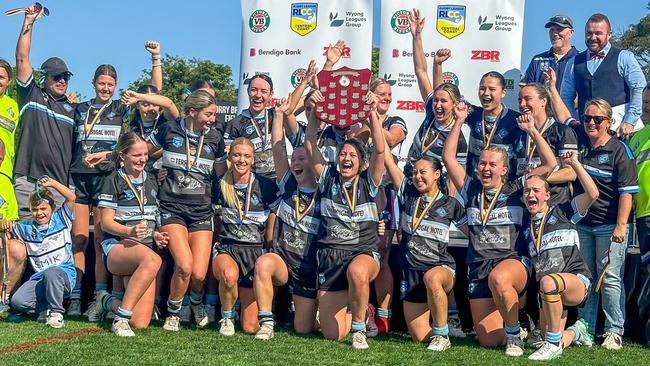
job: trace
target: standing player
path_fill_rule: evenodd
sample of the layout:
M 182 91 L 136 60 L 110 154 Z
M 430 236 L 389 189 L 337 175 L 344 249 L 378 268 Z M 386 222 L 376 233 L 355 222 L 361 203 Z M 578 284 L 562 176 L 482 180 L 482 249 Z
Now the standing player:
M 161 248 L 167 244 L 168 234 L 155 231 L 157 220 L 159 216 L 157 201 L 158 184 L 155 177 L 145 171 L 148 155 L 146 142 L 139 134 L 129 131 L 121 136 L 116 147 L 116 160 L 122 166 L 112 172 L 104 181 L 99 200 L 104 236 L 102 246 L 106 267 L 110 273 L 124 279 L 125 294 L 121 300 L 112 295 L 105 294 L 97 300 L 102 304 L 104 311 L 112 311 L 115 315 L 111 330 L 118 336 L 135 336 L 129 324 L 137 328 L 146 328 L 151 320 L 156 286 L 155 279 L 161 265 L 161 259 L 151 248 L 154 242 Z
M 318 247 L 319 299 L 320 320 L 323 333 L 326 338 L 341 340 L 349 331 L 346 312 L 349 304 L 352 315 L 352 346 L 356 349 L 367 349 L 366 318 L 370 282 L 375 279 L 379 271 L 379 265 L 377 225 L 379 218 L 375 201 L 384 171 L 383 162 L 385 150 L 385 142 L 378 114 L 376 113 L 378 98 L 370 91 L 366 97 L 366 103 L 371 106 L 370 127 L 374 146 L 370 158 L 366 161 L 366 150 L 363 144 L 355 139 L 348 139 L 338 146 L 337 164 L 327 164 L 317 147 L 317 134 L 318 122 L 312 112 L 306 131 L 305 148 L 319 183 L 322 231 L 319 235 Z M 318 89 L 311 96 L 311 104 L 325 100 Z
M 258 310 L 253 291 L 253 279 L 255 262 L 264 252 L 264 234 L 267 229 L 270 210 L 278 204 L 277 189 L 275 183 L 264 177 L 253 172 L 255 145 L 245 137 L 238 137 L 231 144 L 228 156 L 230 167 L 223 176 L 213 195 L 221 213 L 222 228 L 214 248 L 212 268 L 215 276 L 219 281 L 219 292 L 222 308 L 219 334 L 231 337 L 235 332 L 233 319 L 235 302 L 239 297 L 241 305 L 241 325 L 244 333 L 255 333 L 258 329 Z
M 521 329 L 518 319 L 520 297 L 525 294 L 531 269 L 527 261 L 518 254 L 518 244 L 523 221 L 523 205 L 521 198 L 525 177 L 508 180 L 509 161 L 507 152 L 503 147 L 492 145 L 480 154 L 476 179 L 456 160 L 457 142 L 461 132 L 462 123 L 455 124 L 443 150 L 443 158 L 452 182 L 460 193 L 467 212 L 466 216 L 469 235 L 468 259 L 469 269 L 469 279 L 468 292 L 475 330 L 480 344 L 486 347 L 495 347 L 506 341 L 506 355 L 515 357 L 522 356 L 524 352 L 524 344 L 520 337 Z M 556 167 L 556 161 L 552 151 L 535 126 L 532 117 L 520 120 L 519 127 L 528 134 L 536 145 L 541 159 L 541 165 L 537 170 L 546 175 Z M 454 110 L 458 120 L 464 120 L 467 114 L 466 107 L 458 104 Z
M 190 288 L 191 306 L 197 326 L 202 327 L 207 326 L 208 320 L 202 301 L 204 280 L 207 273 L 213 229 L 212 217 L 214 213 L 211 197 L 213 179 L 215 175 L 220 176 L 225 169 L 225 159 L 224 144 L 220 135 L 209 126 L 214 123 L 217 108 L 215 99 L 205 91 L 197 91 L 187 98 L 184 105 L 184 119 L 177 121 L 173 120 L 162 123 L 150 137 L 150 153 L 162 149 L 162 168 L 168 172 L 160 188 L 159 195 L 161 218 L 161 232 L 166 232 L 169 236 L 169 249 L 175 262 L 174 272 L 172 277 L 168 302 L 168 314 L 163 329 L 177 332 L 180 328 L 179 313 L 185 293 Z
M 17 103 L 6 92 L 13 76 L 11 67 L 7 61 L 0 59 L 0 141 L 2 144 L 2 153 L 5 159 L 0 161 L 0 215 L 6 220 L 18 220 L 18 207 L 13 186 L 14 163 L 15 157 L 15 137 L 19 127 L 19 111 Z
M 274 323 L 272 309 L 273 287 L 288 284 L 295 306 L 294 329 L 299 334 L 314 332 L 317 307 L 317 282 L 316 239 L 320 226 L 320 202 L 318 198 L 317 187 L 312 168 L 308 162 L 304 147 L 295 147 L 291 157 L 291 167 L 287 163 L 287 156 L 282 125 L 283 116 L 286 111 L 287 103 L 283 103 L 280 108 L 276 108 L 277 123 L 273 126 L 272 135 L 273 150 L 276 172 L 279 178 L 278 184 L 282 199 L 277 210 L 278 217 L 274 240 L 274 247 L 272 252 L 263 255 L 256 261 L 253 285 L 258 309 L 258 316 L 260 327 L 255 339 L 268 340 L 274 337 Z
M 14 237 L 26 248 L 26 252 L 35 274 L 16 291 L 11 300 L 11 306 L 15 309 L 22 312 L 35 311 L 39 313 L 39 319 L 52 328 L 64 328 L 63 312 L 64 314 L 63 302 L 70 294 L 75 281 L 76 273 L 72 251 L 71 230 L 74 214 L 72 210 L 75 200 L 75 193 L 59 182 L 49 177 L 45 176 L 39 179 L 35 190 L 29 197 L 32 219 L 15 224 L 13 231 Z M 62 207 L 56 208 L 54 199 L 47 189 L 51 187 L 56 190 L 66 199 Z

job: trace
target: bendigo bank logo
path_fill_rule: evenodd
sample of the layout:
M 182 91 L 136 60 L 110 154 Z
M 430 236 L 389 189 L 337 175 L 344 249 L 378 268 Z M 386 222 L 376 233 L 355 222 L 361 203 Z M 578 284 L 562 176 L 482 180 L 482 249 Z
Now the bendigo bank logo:
M 270 25 L 270 16 L 265 10 L 259 9 L 254 11 L 251 15 L 249 19 L 249 28 L 252 32 L 257 33 L 261 33 L 268 29 Z
M 449 39 L 451 39 L 463 33 L 465 29 L 466 7 L 457 5 L 439 5 L 437 8 L 437 17 L 436 28 L 439 33 Z
M 396 33 L 401 34 L 405 34 L 410 32 L 409 11 L 405 10 L 399 10 L 393 14 L 391 18 L 391 27 Z
M 295 3 L 291 5 L 291 15 L 290 26 L 292 30 L 301 36 L 304 36 L 316 29 L 317 25 L 318 3 Z

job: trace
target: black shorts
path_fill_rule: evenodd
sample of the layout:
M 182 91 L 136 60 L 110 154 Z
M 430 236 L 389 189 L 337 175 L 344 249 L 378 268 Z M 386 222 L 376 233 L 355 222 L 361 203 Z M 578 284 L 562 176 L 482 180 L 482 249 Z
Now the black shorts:
M 427 271 L 402 268 L 402 279 L 400 282 L 400 300 L 416 303 L 427 303 L 427 290 L 423 278 Z M 455 279 L 455 269 L 447 265 L 439 265 L 448 270 L 453 278 Z M 439 267 L 438 265 L 431 268 Z
M 372 251 L 353 251 L 330 248 L 319 248 L 317 253 L 318 271 L 318 289 L 325 291 L 339 291 L 348 289 L 347 273 L 347 269 L 350 263 L 359 255 L 367 255 L 375 259 L 378 265 L 380 264 L 380 256 L 378 252 Z
M 238 286 L 245 288 L 253 288 L 253 279 L 256 260 L 266 252 L 260 245 L 259 247 L 253 246 L 227 245 L 221 245 L 218 243 L 213 246 L 213 258 L 221 254 L 225 254 L 230 256 L 234 260 L 238 267 L 239 273 Z
M 76 196 L 75 202 L 79 204 L 97 206 L 104 179 L 109 173 L 72 173 L 71 175 L 72 187 Z
M 638 241 L 640 249 L 641 260 L 641 264 L 645 266 L 650 264 L 650 216 L 645 216 L 636 219 L 636 227 L 638 235 Z
M 212 208 L 209 206 L 191 206 L 182 204 L 170 203 L 165 203 L 161 202 L 159 207 L 161 218 L 161 226 L 172 224 L 177 224 L 185 226 L 189 232 L 204 231 L 214 231 L 213 218 L 214 214 Z
M 474 278 L 470 275 L 467 292 L 469 299 L 474 299 L 493 298 L 488 282 L 489 272 L 488 275 L 481 278 Z M 512 257 L 514 258 L 491 259 L 483 261 L 478 264 L 492 271 L 500 262 L 506 259 L 518 259 L 526 269 L 527 275 L 527 281 L 526 285 L 520 294 L 518 294 L 521 298 L 525 293 L 529 283 L 530 283 L 533 273 L 530 261 L 524 257 Z M 470 266 L 470 274 L 472 271 L 472 267 L 477 265 L 472 263 Z

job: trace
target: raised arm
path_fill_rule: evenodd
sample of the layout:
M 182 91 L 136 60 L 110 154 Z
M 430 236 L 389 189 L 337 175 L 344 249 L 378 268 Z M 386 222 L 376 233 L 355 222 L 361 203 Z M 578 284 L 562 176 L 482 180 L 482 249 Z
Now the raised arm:
M 384 153 L 384 162 L 386 170 L 390 178 L 397 190 L 399 190 L 401 186 L 403 180 L 405 176 L 403 172 L 395 162 L 393 155 L 389 153 Z
M 30 60 L 30 54 L 32 37 L 33 25 L 38 13 L 33 6 L 28 7 L 26 11 L 24 20 L 17 43 L 16 50 L 16 72 L 18 81 L 24 82 L 27 81 L 32 74 L 33 70 Z
M 276 171 L 276 175 L 279 181 L 284 178 L 284 177 L 289 170 L 287 155 L 283 130 L 285 113 L 287 113 L 290 108 L 289 104 L 290 104 L 289 100 L 282 100 L 280 103 L 276 104 L 275 111 L 275 118 L 272 125 L 271 137 L 272 141 L 272 150 Z
M 298 124 L 296 118 L 295 119 L 296 112 L 302 112 L 302 110 L 298 111 L 300 109 L 304 109 L 304 92 L 308 86 L 312 83 L 315 78 L 318 71 L 314 60 L 311 60 L 304 78 L 296 87 L 289 97 L 288 111 L 290 112 L 291 116 L 288 113 L 284 121 L 286 134 L 289 136 L 295 136 L 298 132 Z
M 166 118 L 170 120 L 175 120 L 181 117 L 178 109 L 172 100 L 162 95 L 156 94 L 149 94 L 139 93 L 129 90 L 127 90 L 124 94 L 121 99 L 122 103 L 130 105 L 134 105 L 138 102 L 142 102 L 151 104 L 156 105 L 161 107 Z
M 305 148 L 307 157 L 311 163 L 314 170 L 315 178 L 318 180 L 322 174 L 325 168 L 326 162 L 317 144 L 317 134 L 320 121 L 316 118 L 315 109 L 314 107 L 316 103 L 325 100 L 319 90 L 316 90 L 311 96 L 309 100 L 312 110 L 308 118 L 308 122 L 305 133 Z
M 322 70 L 332 70 L 335 64 L 339 61 L 345 50 L 347 46 L 343 40 L 338 40 L 334 46 L 330 44 L 326 53 L 326 60 Z
M 571 113 L 562 99 L 558 90 L 556 86 L 557 76 L 554 70 L 549 67 L 544 73 L 544 78 L 550 95 L 552 106 L 554 112 L 554 116 L 557 121 L 566 125 L 572 118 Z
M 162 65 L 161 56 L 161 51 L 159 42 L 155 41 L 147 41 L 144 46 L 147 51 L 151 54 L 152 65 L 151 78 L 151 85 L 155 86 L 159 91 L 162 91 L 163 85 Z
M 442 65 L 445 61 L 451 57 L 451 49 L 439 49 L 434 56 L 433 69 L 433 85 L 432 85 L 434 89 L 443 84 L 444 83 L 443 74 L 443 70 Z
M 529 172 L 528 175 L 538 175 L 546 178 L 554 170 L 557 165 L 557 161 L 551 148 L 535 126 L 534 120 L 531 115 L 522 115 L 517 120 L 520 129 L 527 133 L 533 141 L 540 157 L 541 165 Z
M 406 137 L 406 132 L 401 128 L 397 126 L 392 126 L 389 130 L 381 129 L 387 144 L 390 149 L 398 145 L 404 141 Z
M 376 184 L 380 183 L 384 174 L 384 155 L 386 154 L 385 141 L 383 133 L 383 129 L 381 123 L 380 118 L 377 112 L 378 97 L 374 93 L 368 92 L 366 103 L 370 105 L 371 111 L 369 120 L 370 124 L 371 136 L 374 144 L 369 162 L 369 172 L 372 179 Z
M 417 9 L 413 9 L 409 16 L 410 30 L 412 37 L 413 59 L 414 69 L 422 99 L 425 100 L 433 89 L 428 74 L 426 57 L 423 48 L 421 35 L 425 22 L 425 18 L 421 17 L 420 11 Z
M 565 154 L 562 158 L 563 164 L 571 167 L 576 173 L 577 177 L 581 184 L 584 190 L 584 192 L 573 199 L 575 199 L 576 207 L 581 215 L 585 216 L 589 208 L 599 197 L 599 191 L 594 181 L 579 161 L 577 152 L 572 151 Z
M 443 162 L 450 178 L 457 191 L 461 191 L 467 175 L 465 168 L 458 162 L 457 157 L 458 140 L 462 132 L 462 127 L 468 115 L 468 108 L 465 103 L 459 102 L 454 107 L 454 113 L 456 120 L 449 135 L 447 137 L 444 142 L 443 153 Z

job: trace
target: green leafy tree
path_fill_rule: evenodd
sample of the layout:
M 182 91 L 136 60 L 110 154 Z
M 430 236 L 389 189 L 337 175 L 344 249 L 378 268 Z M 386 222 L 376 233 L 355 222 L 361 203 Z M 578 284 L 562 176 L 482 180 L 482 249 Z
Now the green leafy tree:
M 372 50 L 371 65 L 371 69 L 372 73 L 375 77 L 379 75 L 379 48 L 374 48 L 373 46 Z
M 173 100 L 180 109 L 184 103 L 182 102 L 184 90 L 190 87 L 193 81 L 200 79 L 209 80 L 215 88 L 217 99 L 225 101 L 236 101 L 237 97 L 237 91 L 233 83 L 233 79 L 232 70 L 230 66 L 222 64 L 217 64 L 211 61 L 194 58 L 188 59 L 178 56 L 166 54 L 162 59 L 163 71 L 163 89 L 162 94 Z M 149 83 L 150 77 L 150 70 L 144 70 L 140 78 L 129 84 L 129 90 L 135 90 L 140 86 Z
M 633 24 L 625 31 L 617 35 L 612 38 L 612 43 L 617 47 L 629 50 L 635 54 L 641 65 L 647 80 L 650 80 L 650 14 L 646 14 L 637 24 Z M 646 8 L 650 11 L 650 1 Z

